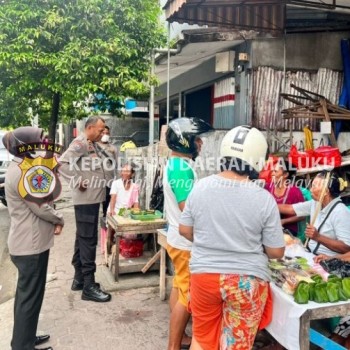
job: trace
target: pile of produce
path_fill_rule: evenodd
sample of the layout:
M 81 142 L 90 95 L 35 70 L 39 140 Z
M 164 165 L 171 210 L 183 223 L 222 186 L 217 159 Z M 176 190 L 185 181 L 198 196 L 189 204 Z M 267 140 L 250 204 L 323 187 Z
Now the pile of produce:
M 312 282 L 300 281 L 294 293 L 294 301 L 299 304 L 306 304 L 310 301 L 321 303 L 344 301 L 348 300 L 350 297 L 350 277 L 341 278 L 335 275 L 329 275 L 326 283 L 320 275 L 315 275 L 311 277 Z
M 269 267 L 271 271 L 271 275 L 276 285 L 280 287 L 284 292 L 294 297 L 294 301 L 299 304 L 306 304 L 310 301 L 321 303 L 344 301 L 350 299 L 350 277 L 346 271 L 350 271 L 350 264 L 342 262 L 337 259 L 328 260 L 320 263 L 327 272 L 331 272 L 327 278 L 323 277 L 312 268 L 308 263 L 307 259 L 302 257 L 290 258 L 286 257 L 282 259 L 271 259 L 269 262 Z
M 134 208 L 130 209 L 124 208 L 120 208 L 118 214 L 120 216 L 127 216 L 131 214 L 132 215 L 144 215 L 155 214 L 155 210 L 153 209 L 143 209 L 145 210 L 138 208 Z
M 269 262 L 269 267 L 271 271 L 271 276 L 277 286 L 283 289 L 282 290 L 288 294 L 293 295 L 300 281 L 308 282 L 312 283 L 311 276 L 313 273 L 311 266 L 309 266 L 306 258 L 290 258 L 286 257 L 282 259 L 271 259 Z
M 132 209 L 131 210 L 131 214 L 134 215 L 141 215 L 154 214 L 155 212 L 155 210 L 153 209 L 143 210 L 139 208 L 134 208 Z

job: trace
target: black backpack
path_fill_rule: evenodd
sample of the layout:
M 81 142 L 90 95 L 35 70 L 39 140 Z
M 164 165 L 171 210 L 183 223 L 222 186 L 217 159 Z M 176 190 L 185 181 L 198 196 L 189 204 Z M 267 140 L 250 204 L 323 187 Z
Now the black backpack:
M 164 204 L 163 182 L 162 179 L 162 170 L 160 166 L 159 166 L 156 172 L 153 184 L 152 192 L 150 202 L 150 206 L 149 204 L 150 209 L 158 210 L 162 212 L 163 212 Z

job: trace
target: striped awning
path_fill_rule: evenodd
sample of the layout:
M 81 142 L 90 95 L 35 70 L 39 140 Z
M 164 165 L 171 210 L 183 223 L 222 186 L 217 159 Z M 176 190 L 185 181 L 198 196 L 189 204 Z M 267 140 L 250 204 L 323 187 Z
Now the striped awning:
M 225 27 L 246 30 L 254 30 L 275 33 L 279 33 L 283 32 L 285 25 L 285 2 L 278 0 L 185 0 L 168 0 L 164 7 L 167 21 L 174 22 L 221 27 Z

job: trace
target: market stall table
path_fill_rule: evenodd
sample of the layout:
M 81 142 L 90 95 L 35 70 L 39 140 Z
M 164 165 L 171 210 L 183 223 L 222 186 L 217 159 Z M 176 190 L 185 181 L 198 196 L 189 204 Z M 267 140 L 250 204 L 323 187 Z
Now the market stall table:
M 273 312 L 272 321 L 266 329 L 281 345 L 290 350 L 305 350 L 309 349 L 311 338 L 315 344 L 315 340 L 320 342 L 321 335 L 310 327 L 310 321 L 342 316 L 350 315 L 350 300 L 346 301 L 341 301 L 334 303 L 318 303 L 310 301 L 306 304 L 297 304 L 294 300 L 293 296 L 286 293 L 272 281 L 271 286 L 273 302 Z M 313 254 L 309 253 L 300 248 L 295 251 L 296 255 L 305 257 L 312 266 Z M 337 344 L 327 339 L 323 339 L 330 344 L 324 349 L 345 349 Z M 294 256 L 292 247 L 291 251 L 286 252 L 286 256 Z
M 161 251 L 157 251 L 157 243 L 156 238 L 157 230 L 162 228 L 166 225 L 166 220 L 162 219 L 146 220 L 148 221 L 137 220 L 127 217 L 115 215 L 116 216 L 107 216 L 107 222 L 108 226 L 105 253 L 105 262 L 109 267 L 113 274 L 116 281 L 119 279 L 119 274 L 135 272 L 145 272 L 154 267 L 161 254 Z M 125 259 L 120 256 L 120 240 L 121 236 L 134 235 L 136 234 L 149 235 L 153 235 L 154 241 L 154 252 L 144 252 L 143 256 L 138 258 L 131 258 Z M 112 242 L 113 230 L 115 233 L 115 242 Z
M 159 283 L 160 289 L 160 299 L 165 301 L 166 297 L 166 249 L 167 243 L 166 230 L 164 229 L 158 229 L 157 232 L 157 241 L 160 246 L 160 279 Z
M 273 283 L 271 283 L 271 287 L 273 299 L 273 315 L 271 323 L 266 329 L 276 340 L 286 348 L 292 350 L 304 350 L 309 349 L 310 337 L 310 321 L 329 318 L 339 316 L 345 316 L 350 315 L 350 301 L 339 302 L 335 303 L 326 303 L 322 304 L 309 301 L 308 304 L 302 305 L 295 303 L 292 296 L 288 295 Z

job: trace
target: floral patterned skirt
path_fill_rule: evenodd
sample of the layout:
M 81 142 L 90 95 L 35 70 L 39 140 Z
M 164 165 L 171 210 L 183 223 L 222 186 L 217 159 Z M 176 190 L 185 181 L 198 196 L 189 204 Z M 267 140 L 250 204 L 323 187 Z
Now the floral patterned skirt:
M 261 320 L 268 294 L 268 282 L 262 280 L 254 276 L 231 274 L 206 274 L 192 274 L 190 285 L 190 300 L 189 305 L 193 320 L 193 335 L 204 350 L 216 350 L 251 349 Z

